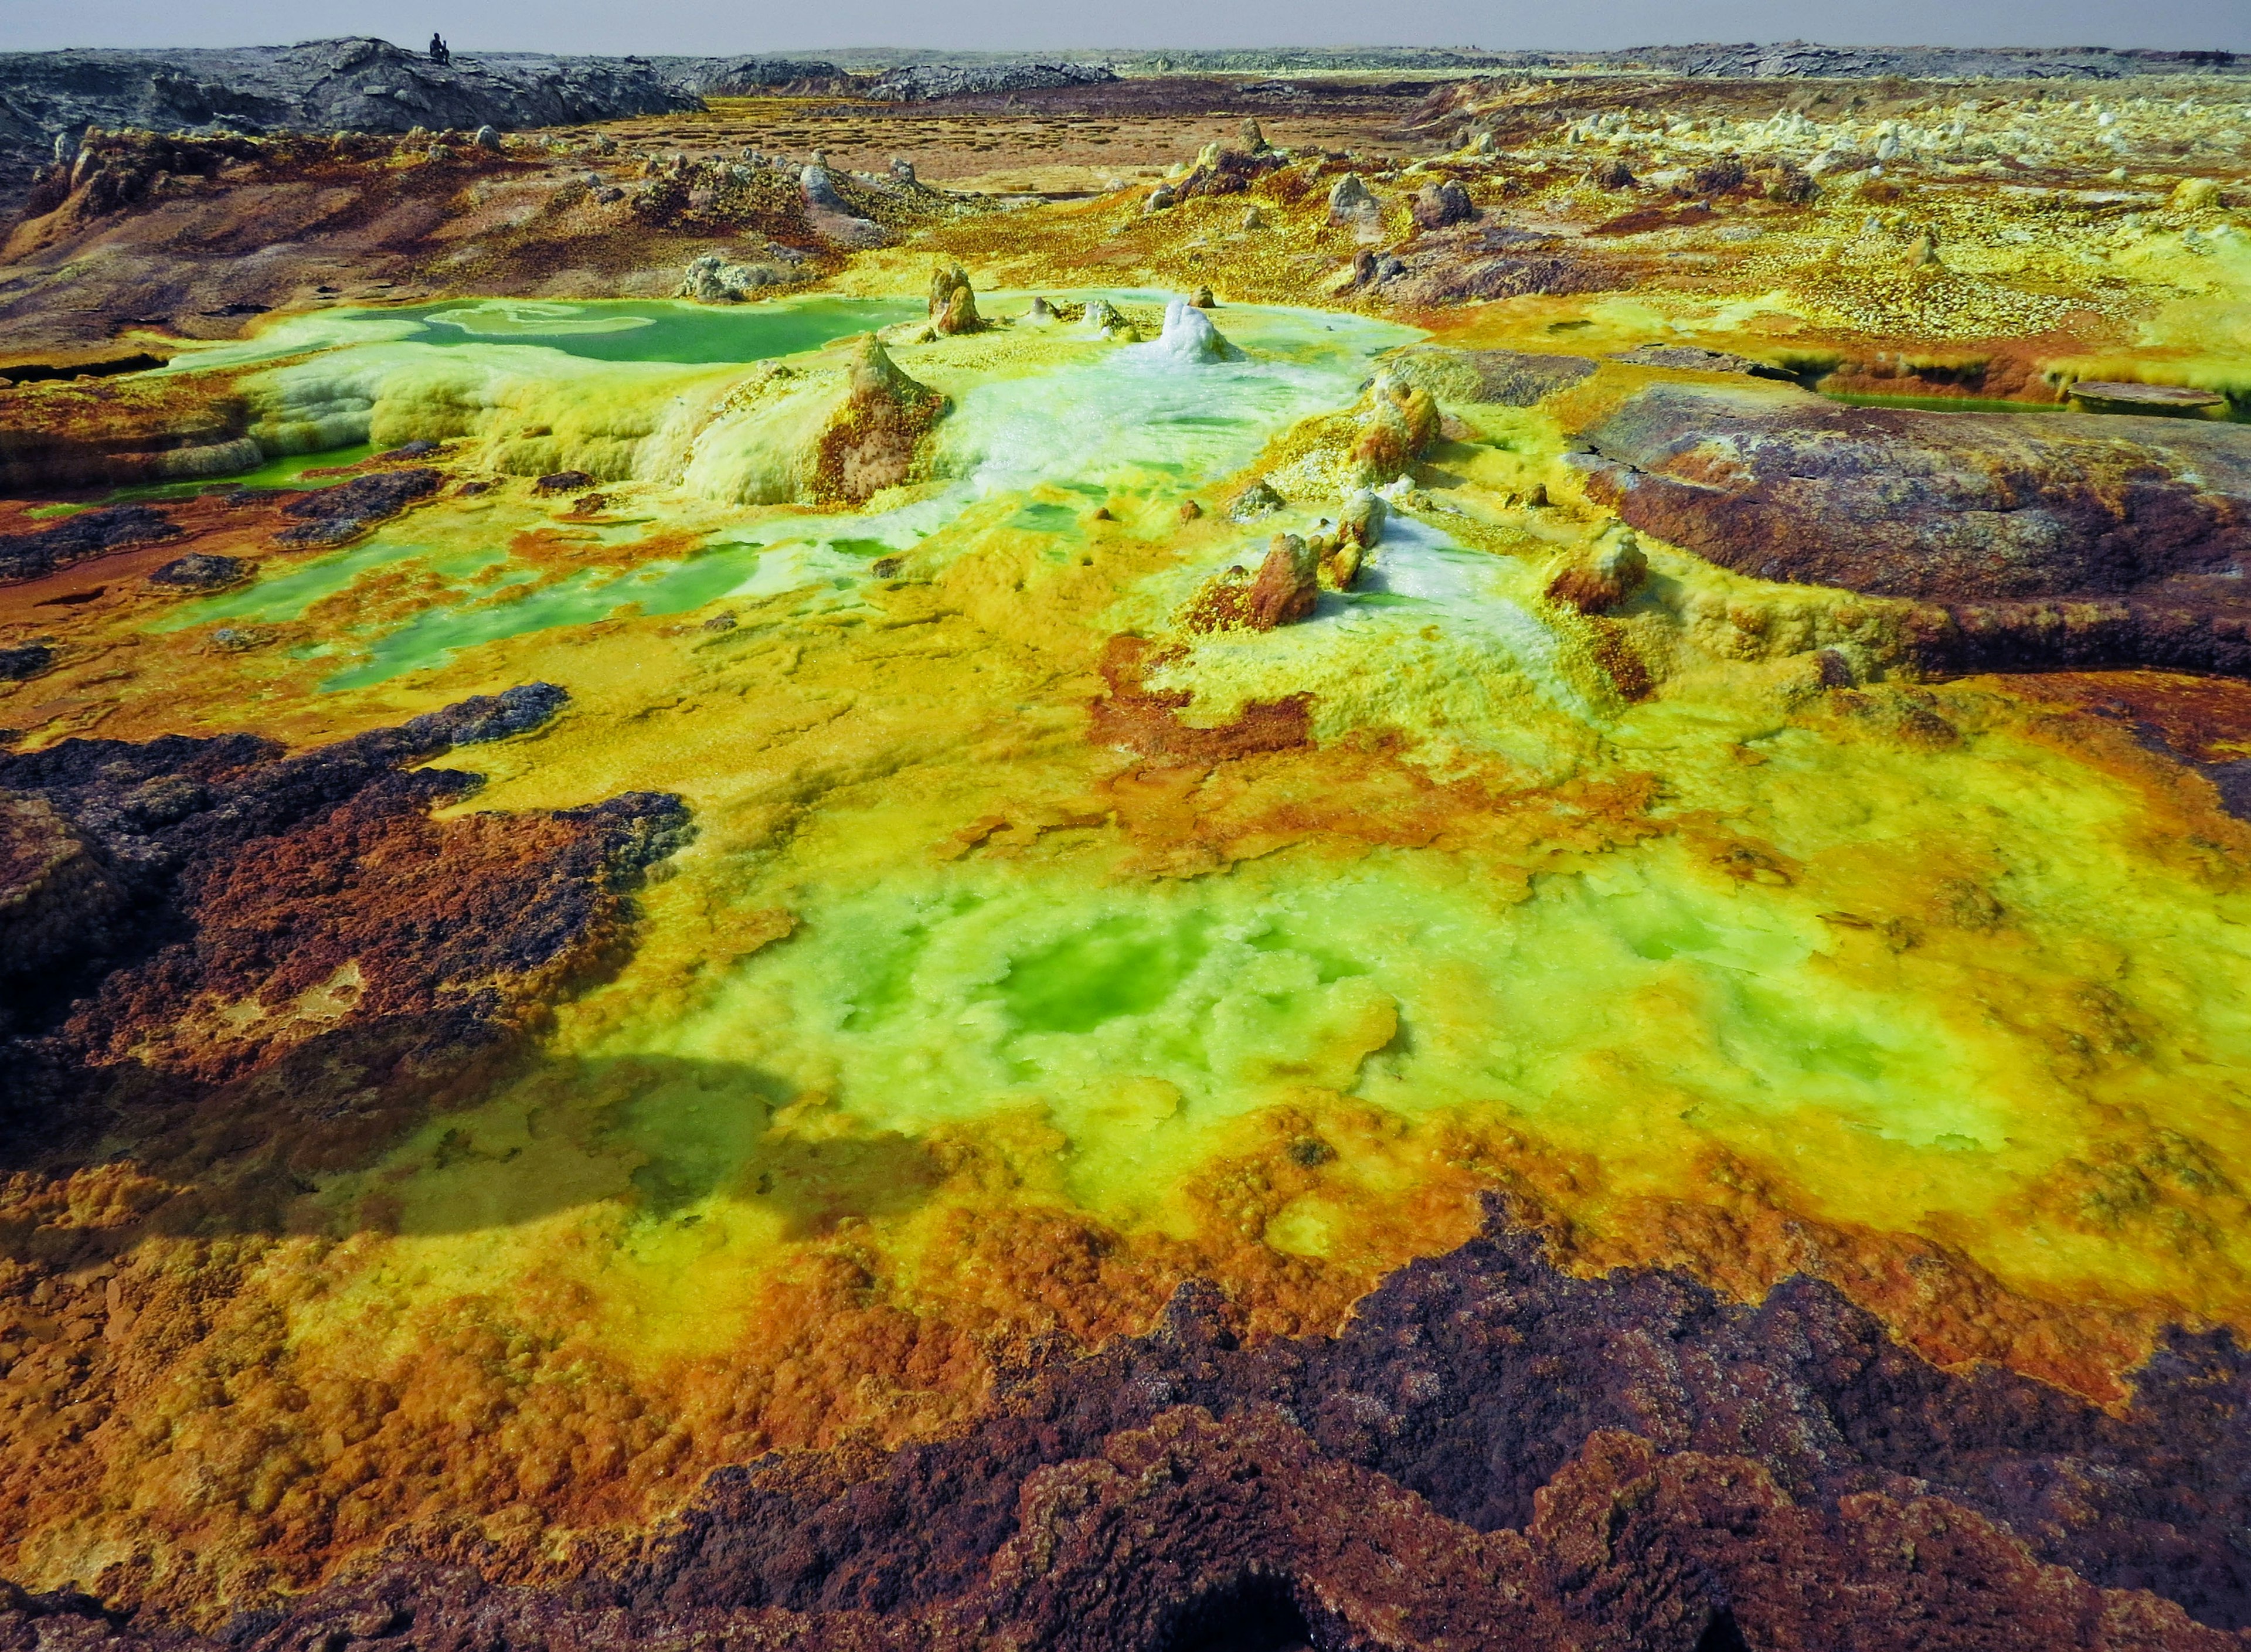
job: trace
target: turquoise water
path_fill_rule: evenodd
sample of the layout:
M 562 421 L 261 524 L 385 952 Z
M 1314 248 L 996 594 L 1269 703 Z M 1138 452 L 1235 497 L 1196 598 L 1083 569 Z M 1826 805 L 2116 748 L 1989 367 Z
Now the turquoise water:
M 592 624 L 628 611 L 663 616 L 724 600 L 805 593 L 793 612 L 855 602 L 872 559 L 960 524 L 973 554 L 980 519 L 1078 545 L 1084 513 L 1119 488 L 1164 495 L 1236 469 L 1291 420 L 1349 401 L 1374 354 L 1422 336 L 1411 329 L 1358 317 L 1244 306 L 1222 314 L 1223 330 L 1248 353 L 1243 360 L 1184 367 L 1148 349 L 1122 346 L 1034 375 L 964 386 L 938 436 L 938 490 L 887 513 L 812 517 L 790 512 L 722 527 L 696 552 L 632 565 L 636 531 L 615 523 L 582 552 L 591 564 L 561 576 L 516 563 L 502 548 L 516 520 L 495 516 L 489 550 L 437 552 L 405 523 L 361 545 L 268 565 L 271 573 L 250 587 L 179 605 L 151 628 L 171 631 L 199 624 L 284 623 L 396 566 L 433 581 L 427 605 L 402 622 L 377 610 L 303 652 L 336 662 L 323 688 L 350 691 L 444 663 L 458 651 L 535 631 Z M 719 310 L 660 302 L 552 303 L 502 301 L 318 316 L 330 347 L 355 341 L 348 323 L 364 318 L 386 344 L 511 343 L 622 360 L 696 360 L 724 347 L 738 360 L 800 350 L 920 311 L 916 302 L 828 300 Z
M 254 365 L 348 346 L 401 342 L 445 348 L 469 344 L 520 345 L 603 361 L 703 364 L 748 363 L 814 349 L 839 337 L 889 326 L 925 314 L 923 302 L 913 299 L 856 300 L 822 296 L 710 307 L 672 300 L 551 301 L 508 298 L 448 301 L 392 309 L 332 308 L 277 317 L 246 337 L 186 349 L 153 375 L 171 375 Z
M 924 304 L 912 300 L 825 300 L 716 307 L 668 301 L 607 301 L 576 302 L 501 299 L 343 314 L 342 320 L 385 323 L 390 340 L 447 347 L 474 344 L 529 345 L 598 360 L 692 364 L 747 363 L 816 349 L 837 338 L 887 327 L 924 314 Z M 400 333 L 394 329 L 401 320 L 415 323 L 414 330 Z

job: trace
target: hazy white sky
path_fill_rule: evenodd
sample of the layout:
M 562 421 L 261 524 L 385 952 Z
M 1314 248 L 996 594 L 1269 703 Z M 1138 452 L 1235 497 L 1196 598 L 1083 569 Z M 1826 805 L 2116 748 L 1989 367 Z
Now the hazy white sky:
M 416 45 L 440 28 L 456 47 L 655 54 L 802 52 L 826 46 L 895 45 L 992 49 L 1368 44 L 1594 48 L 1697 41 L 1804 38 L 1835 44 L 2096 45 L 2251 51 L 2251 0 L 1614 0 L 1576 5 L 1548 0 L 1416 0 L 1411 4 L 1376 5 L 1363 0 L 1131 0 L 1118 4 L 1066 0 L 825 0 L 786 5 L 772 0 L 543 0 L 537 4 L 470 0 L 110 0 L 66 6 L 45 0 L 0 0 L 0 50 L 75 45 L 185 45 L 281 43 L 327 35 L 368 33 Z

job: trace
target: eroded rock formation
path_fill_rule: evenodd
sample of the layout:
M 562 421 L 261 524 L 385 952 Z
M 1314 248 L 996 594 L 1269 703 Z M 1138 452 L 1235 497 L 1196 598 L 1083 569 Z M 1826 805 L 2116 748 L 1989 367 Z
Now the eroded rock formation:
M 11 834 L 0 914 L 13 974 L 4 1126 L 59 1141 L 94 1121 L 91 1106 L 123 1109 L 139 1139 L 176 1131 L 166 1151 L 207 1163 L 246 1147 L 312 1163 L 329 1153 L 364 1150 L 533 1024 L 558 982 L 598 972 L 631 911 L 627 892 L 641 870 L 683 841 L 686 813 L 675 798 L 639 795 L 541 816 L 468 816 L 440 824 L 427 811 L 476 790 L 474 773 L 405 767 L 454 748 L 536 730 L 565 702 L 561 690 L 537 683 L 297 754 L 248 734 L 128 742 L 77 739 L 0 760 Z M 339 1065 L 361 1072 L 351 1106 L 327 1107 Z M 219 1121 L 254 1115 L 265 1123 L 247 1135 Z
M 2238 593 L 2251 541 L 2251 430 L 2211 422 L 2124 416 L 2083 421 L 2044 415 L 1840 406 L 1804 392 L 1664 385 L 1644 390 L 1588 434 L 1594 452 L 1577 460 L 1590 493 L 1635 527 L 1735 570 L 1765 579 L 1825 585 L 1919 603 L 1920 656 L 1936 670 L 1992 670 L 2142 664 L 2242 674 L 2251 670 L 2251 607 Z
M 469 1571 L 413 1564 L 234 1621 L 225 1642 L 263 1652 L 319 1642 L 344 1645 L 774 1643 L 820 1648 L 1188 1646 L 1543 1645 L 1647 1649 L 2218 1649 L 2237 1645 L 2251 1600 L 2232 1535 L 2245 1519 L 2251 1471 L 2236 1413 L 2251 1398 L 2251 1365 L 2225 1335 L 2167 1336 L 2116 1414 L 2020 1377 L 1932 1368 L 1823 1284 L 1789 1281 L 1756 1308 L 1730 1305 L 1680 1275 L 1652 1270 L 1577 1280 L 1549 1265 L 1540 1235 L 1497 1218 L 1486 1238 L 1389 1278 L 1337 1335 L 1240 1345 L 1216 1292 L 1184 1286 L 1152 1334 L 1015 1378 L 966 1434 L 867 1461 L 839 1450 L 717 1472 L 676 1523 L 592 1579 L 553 1588 L 493 1586 Z M 210 1645 L 157 1621 L 112 1622 L 80 1599 L 11 1596 L 0 1619 L 29 1643 Z

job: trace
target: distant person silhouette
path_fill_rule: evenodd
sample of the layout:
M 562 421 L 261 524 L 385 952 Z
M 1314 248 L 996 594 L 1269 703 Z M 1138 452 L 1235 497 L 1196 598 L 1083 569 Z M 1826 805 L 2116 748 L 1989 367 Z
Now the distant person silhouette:
M 434 64 L 446 65 L 450 63 L 450 49 L 440 35 L 433 31 L 428 49 L 428 56 Z

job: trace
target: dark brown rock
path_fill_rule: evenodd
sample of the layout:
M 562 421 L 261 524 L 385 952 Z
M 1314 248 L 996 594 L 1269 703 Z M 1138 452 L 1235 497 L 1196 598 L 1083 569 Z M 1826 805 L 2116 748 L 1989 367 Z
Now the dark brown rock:
M 0 650 L 0 681 L 24 681 L 35 677 L 51 668 L 55 658 L 52 648 L 47 644 L 36 642 Z
M 142 1135 L 170 1119 L 193 1141 L 225 1139 L 258 1161 L 358 1152 L 409 1121 L 457 1075 L 510 1046 L 559 981 L 599 966 L 630 913 L 626 893 L 639 870 L 682 840 L 686 813 L 675 799 L 640 794 L 561 813 L 432 820 L 432 805 L 463 798 L 481 782 L 473 773 L 408 767 L 453 748 L 536 730 L 563 703 L 562 691 L 537 683 L 294 755 L 251 735 L 127 742 L 77 739 L 0 760 L 0 788 L 17 823 L 0 904 L 38 949 L 40 972 L 14 996 L 17 1038 L 0 1053 L 0 1127 L 66 1140 L 80 1120 L 106 1115 L 113 1128 Z M 317 1010 L 267 1015 L 239 1037 L 211 1038 L 182 1008 L 212 1001 Z M 95 891 L 84 923 L 58 941 L 42 916 L 58 878 Z M 357 1094 L 351 1107 L 299 1116 L 318 1096 Z M 340 1091 L 332 1065 L 357 1074 Z
M 253 565 L 244 559 L 223 555 L 197 552 L 179 558 L 160 566 L 148 576 L 151 584 L 175 590 L 196 592 L 220 589 L 250 578 Z
M 299 524 L 276 535 L 276 543 L 297 546 L 343 544 L 436 494 L 442 480 L 441 472 L 426 467 L 385 470 L 361 475 L 335 486 L 306 494 L 281 507 L 283 514 L 299 519 Z M 537 486 L 543 493 L 554 477 L 544 477 Z
M 2204 420 L 1848 407 L 1800 392 L 1665 384 L 1642 392 L 1589 434 L 1595 452 L 1577 458 L 1591 495 L 1637 528 L 1742 573 L 1916 600 L 1909 628 L 1913 649 L 1933 670 L 2001 670 L 2134 664 L 2251 675 L 2251 602 L 2239 593 L 2251 541 L 2251 429 Z
M 846 1452 L 773 1455 L 713 1474 L 678 1519 L 598 1574 L 547 1587 L 495 1587 L 466 1569 L 411 1562 L 231 1624 L 225 1641 L 248 1652 L 284 1652 L 364 1639 L 411 1648 L 719 1644 L 960 1652 L 998 1643 L 1077 1652 L 1126 1647 L 1577 1647 L 1604 1651 L 2051 1652 L 2057 1648 L 2220 1652 L 2251 1619 L 2251 1574 L 2234 1539 L 2251 1506 L 2251 1447 L 2237 1420 L 2251 1395 L 2251 1359 L 2225 1334 L 2168 1333 L 2116 1411 L 1991 1368 L 1950 1373 L 1923 1363 L 1825 1285 L 1794 1279 L 1743 1307 L 1665 1270 L 1623 1270 L 1583 1280 L 1554 1268 L 1539 1236 L 1498 1216 L 1486 1238 L 1388 1277 L 1339 1333 L 1240 1346 L 1216 1290 L 1184 1285 L 1150 1334 L 1015 1376 L 967 1433 L 859 1464 Z M 0 1635 L 41 1644 L 212 1646 L 149 1617 L 112 1621 L 80 1597 L 0 1594 Z
M 182 538 L 182 530 L 160 510 L 142 504 L 125 504 L 75 513 L 42 530 L 0 536 L 0 582 L 29 580 L 114 552 Z
M 1472 220 L 1478 212 L 1466 190 L 1457 181 L 1450 180 L 1423 186 L 1410 201 L 1410 212 L 1416 225 L 1423 230 L 1437 230 Z

